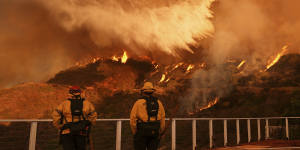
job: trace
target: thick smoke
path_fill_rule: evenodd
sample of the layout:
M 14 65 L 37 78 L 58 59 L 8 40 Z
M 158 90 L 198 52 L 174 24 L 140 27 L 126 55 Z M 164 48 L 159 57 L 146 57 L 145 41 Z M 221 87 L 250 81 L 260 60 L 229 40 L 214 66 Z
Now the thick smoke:
M 44 81 L 59 71 L 68 67 L 73 64 L 81 57 L 87 57 L 93 54 L 97 49 L 95 45 L 90 39 L 88 32 L 83 29 L 77 30 L 73 32 L 68 32 L 59 26 L 47 10 L 34 0 L 0 0 L 0 66 L 1 70 L 0 77 L 0 88 L 13 86 L 12 85 L 24 82 L 37 81 Z M 84 52 L 88 49 L 88 53 Z
M 218 0 L 213 7 L 214 17 L 215 32 L 211 41 L 207 47 L 209 55 L 207 59 L 210 64 L 214 64 L 207 70 L 200 70 L 195 73 L 191 83 L 192 85 L 192 90 L 183 100 L 186 105 L 187 111 L 198 109 L 205 106 L 216 97 L 221 97 L 230 92 L 231 82 L 231 74 L 229 70 L 224 69 L 226 63 L 229 59 L 246 60 L 246 66 L 243 71 L 245 73 L 253 73 L 265 69 L 269 59 L 272 59 L 277 53 L 281 52 L 281 48 L 285 45 L 288 45 L 288 49 L 287 53 L 300 53 L 300 39 L 300 1 L 296 0 Z
M 264 65 L 269 58 L 277 53 L 283 45 L 289 44 L 288 52 L 299 52 L 300 40 L 300 12 L 298 0 L 219 0 L 215 2 L 208 0 L 108 0 L 0 0 L 0 7 L 0 88 L 7 87 L 20 82 L 47 80 L 49 77 L 83 59 L 96 56 L 110 56 L 117 51 L 125 49 L 137 55 L 148 55 L 149 53 L 158 59 L 155 55 L 163 53 L 174 56 L 177 49 L 183 49 L 190 50 L 188 45 L 198 44 L 198 40 L 213 35 L 206 51 L 209 55 L 206 60 L 220 65 L 230 58 L 245 59 L 247 65 L 252 66 L 250 70 L 254 70 L 256 66 Z M 213 15 L 208 8 L 213 4 Z M 214 14 L 213 23 L 209 20 Z M 163 60 L 168 60 L 166 56 Z
M 298 7 L 300 2 L 296 0 L 241 0 L 226 0 L 222 1 L 219 1 L 215 9 L 216 16 L 214 24 L 215 24 L 216 30 L 213 41 L 210 47 L 210 52 L 213 60 L 217 63 L 223 63 L 226 59 L 233 58 L 246 59 L 246 61 L 254 66 L 259 65 L 258 63 L 266 63 L 266 61 L 269 57 L 277 54 L 284 45 L 288 45 L 289 52 L 300 52 L 300 33 L 300 11 Z M 261 62 L 257 62 L 257 60 L 261 60 Z
M 212 16 L 208 8 L 212 2 L 212 0 L 191 1 L 187 0 L 182 1 L 168 0 L 162 2 L 157 0 L 112 0 L 108 1 L 104 0 L 24 0 L 0 0 L 0 66 L 1 70 L 0 79 L 0 88 L 9 87 L 17 83 L 33 81 L 41 81 L 46 80 L 59 71 L 68 68 L 77 62 L 87 58 L 99 56 L 104 57 L 110 57 L 114 53 L 119 52 L 125 49 L 131 52 L 132 55 L 146 55 L 150 54 L 155 58 L 160 58 L 159 55 L 172 56 L 176 55 L 174 49 L 184 49 L 189 50 L 188 44 L 195 44 L 197 40 L 210 35 L 214 29 L 212 24 L 209 20 Z M 165 56 L 164 61 L 168 60 Z
M 150 1 L 130 0 L 113 0 L 109 1 L 103 0 L 68 0 L 64 1 L 58 0 L 44 1 L 44 3 L 60 24 L 68 31 L 72 31 L 82 27 L 87 29 L 94 42 L 101 47 L 112 46 L 114 40 L 117 40 L 129 47 L 137 53 L 141 54 L 143 49 L 150 50 L 150 51 L 158 49 L 166 52 L 170 54 L 176 55 L 175 49 L 181 49 L 190 50 L 188 44 L 196 44 L 196 39 L 202 39 L 211 34 L 214 30 L 213 25 L 209 19 L 212 17 L 209 7 L 214 0 L 207 0 L 191 1 L 187 0 L 179 1 L 171 0 L 163 3 L 160 1 L 154 0 Z

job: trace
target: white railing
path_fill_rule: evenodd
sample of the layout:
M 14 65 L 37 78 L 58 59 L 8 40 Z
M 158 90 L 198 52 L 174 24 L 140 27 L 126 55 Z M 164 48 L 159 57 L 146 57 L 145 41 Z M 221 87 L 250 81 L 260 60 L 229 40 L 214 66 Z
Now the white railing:
M 224 146 L 227 146 L 228 140 L 227 142 L 228 137 L 227 132 L 227 121 L 230 120 L 236 120 L 236 145 L 240 144 L 240 120 L 247 120 L 247 127 L 248 141 L 249 143 L 252 139 L 251 134 L 251 126 L 250 124 L 251 120 L 257 120 L 257 141 L 261 141 L 261 120 L 265 120 L 265 138 L 266 140 L 270 138 L 269 129 L 269 120 L 274 119 L 285 119 L 285 134 L 287 139 L 289 139 L 289 119 L 300 119 L 300 117 L 267 117 L 263 118 L 174 118 L 171 122 L 171 146 L 172 150 L 176 150 L 176 121 L 192 121 L 192 136 L 193 150 L 195 150 L 197 145 L 196 144 L 197 140 L 196 131 L 197 123 L 196 121 L 204 120 L 208 120 L 209 122 L 209 147 L 212 148 L 214 143 L 213 142 L 213 121 L 216 120 L 223 120 L 224 132 Z M 0 122 L 31 122 L 30 134 L 29 143 L 29 150 L 35 150 L 36 145 L 37 127 L 38 122 L 50 122 L 53 120 L 49 119 L 2 119 Z M 121 150 L 121 144 L 122 122 L 125 121 L 129 121 L 129 119 L 98 119 L 96 120 L 101 122 L 106 121 L 112 121 L 117 123 L 116 132 L 116 150 Z

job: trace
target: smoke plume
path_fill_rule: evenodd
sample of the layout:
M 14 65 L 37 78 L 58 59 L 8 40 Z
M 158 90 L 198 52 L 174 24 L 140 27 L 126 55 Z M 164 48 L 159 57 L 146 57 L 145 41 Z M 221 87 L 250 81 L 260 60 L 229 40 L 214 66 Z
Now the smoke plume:
M 253 73 L 265 69 L 268 60 L 274 58 L 273 56 L 282 51 L 281 49 L 284 45 L 288 45 L 287 53 L 300 53 L 300 8 L 299 10 L 300 1 L 294 0 L 220 0 L 215 3 L 213 8 L 214 16 L 213 23 L 215 27 L 215 32 L 207 47 L 208 55 L 207 61 L 214 65 L 208 70 L 200 70 L 195 73 L 191 83 L 192 85 L 192 89 L 188 95 L 182 99 L 185 104 L 188 112 L 195 108 L 198 109 L 206 105 L 216 97 L 221 97 L 230 92 L 231 86 L 231 75 L 229 70 L 224 69 L 224 65 L 229 59 L 244 60 L 246 65 L 243 71 L 245 73 Z
M 58 0 L 44 1 L 43 2 L 57 20 L 66 30 L 71 31 L 80 28 L 86 28 L 89 32 L 94 42 L 101 47 L 112 46 L 114 40 L 117 40 L 129 47 L 137 53 L 141 53 L 141 48 L 149 50 L 158 49 L 174 55 L 176 54 L 175 49 L 181 49 L 190 50 L 188 44 L 195 44 L 197 39 L 201 39 L 208 36 L 213 32 L 214 28 L 209 18 L 213 17 L 209 8 L 213 0 L 209 0 L 191 1 L 187 0 L 181 1 L 166 1 L 165 4 L 160 1 L 155 0 L 149 1 L 127 0 L 113 0 L 109 1 L 103 0 L 72 0 L 64 1 Z
M 59 71 L 70 67 L 77 61 L 97 56 L 111 56 L 115 53 L 124 49 L 128 50 L 130 55 L 146 55 L 151 54 L 156 59 L 167 61 L 169 57 L 176 58 L 178 49 L 191 51 L 190 45 L 204 44 L 202 39 L 209 41 L 206 45 L 207 61 L 217 64 L 223 64 L 228 58 L 246 59 L 246 65 L 251 66 L 248 70 L 256 70 L 255 66 L 264 65 L 269 58 L 279 52 L 283 45 L 289 45 L 288 52 L 299 52 L 300 40 L 300 13 L 298 7 L 300 2 L 295 0 L 215 0 L 165 0 L 64 0 L 0 0 L 0 7 L 0 88 L 9 87 L 17 83 L 32 81 L 44 81 Z M 156 55 L 169 56 L 161 58 Z M 195 53 L 196 56 L 203 53 Z
M 151 52 L 154 58 L 162 54 L 173 58 L 176 55 L 175 50 L 180 49 L 190 50 L 188 44 L 196 44 L 196 41 L 211 35 L 214 29 L 212 24 L 209 20 L 212 16 L 209 8 L 213 0 L 192 1 L 188 0 L 181 1 L 173 0 L 160 1 L 156 0 L 113 0 L 109 1 L 103 0 L 53 0 L 49 1 L 45 0 L 1 0 L 0 3 L 0 66 L 1 70 L 0 79 L 0 88 L 9 87 L 17 83 L 33 81 L 44 81 L 59 71 L 68 68 L 78 61 L 97 56 L 105 57 L 110 56 L 119 51 L 125 49 L 136 55 L 145 55 Z
M 215 10 L 216 15 L 214 23 L 216 30 L 212 43 L 210 46 L 210 51 L 212 58 L 216 63 L 223 63 L 226 59 L 233 58 L 246 59 L 247 63 L 251 63 L 254 65 L 258 65 L 256 60 L 261 60 L 264 64 L 269 57 L 278 53 L 284 45 L 288 45 L 289 52 L 300 52 L 299 48 L 300 44 L 300 11 L 297 6 L 299 6 L 300 2 L 296 0 L 288 0 L 284 1 L 278 0 L 245 0 L 241 1 L 237 0 L 226 0 L 222 1 L 218 1 Z

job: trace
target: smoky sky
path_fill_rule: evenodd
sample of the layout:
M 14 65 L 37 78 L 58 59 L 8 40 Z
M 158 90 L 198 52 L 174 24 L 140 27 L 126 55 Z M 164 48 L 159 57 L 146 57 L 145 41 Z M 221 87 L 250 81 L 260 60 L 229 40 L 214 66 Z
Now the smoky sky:
M 204 50 L 207 54 L 207 60 L 217 63 L 222 63 L 230 58 L 245 59 L 254 66 L 258 63 L 263 63 L 270 57 L 278 52 L 283 45 L 289 44 L 288 52 L 299 52 L 300 38 L 300 12 L 298 0 L 183 0 L 113 0 L 107 1 L 101 0 L 0 0 L 0 88 L 9 87 L 18 83 L 34 81 L 45 81 L 60 71 L 72 66 L 77 61 L 96 56 L 109 57 L 116 53 L 121 54 L 123 50 L 127 50 L 131 56 L 148 55 L 163 62 L 170 62 L 181 59 L 176 54 L 176 50 L 181 49 L 186 50 L 192 59 L 203 58 L 202 53 L 191 53 L 190 45 L 204 44 Z
M 300 39 L 300 12 L 299 7 L 300 1 L 294 0 L 221 0 L 216 3 L 214 10 L 215 14 L 214 23 L 216 30 L 211 44 L 209 48 L 212 57 L 217 63 L 221 63 L 230 58 L 238 58 L 247 60 L 247 63 L 251 63 L 255 66 L 259 65 L 256 63 L 264 63 L 273 55 L 279 53 L 284 45 L 288 45 L 288 53 L 299 53 Z M 258 62 L 255 60 L 262 60 L 262 62 Z
M 132 55 L 150 55 L 155 59 L 160 59 L 161 55 L 166 56 L 161 62 L 177 60 L 173 48 L 189 49 L 187 44 L 196 42 L 194 38 L 202 38 L 209 35 L 213 27 L 209 20 L 211 16 L 208 8 L 212 1 L 197 2 L 169 0 L 162 3 L 158 0 L 148 1 L 116 0 L 109 1 L 93 0 L 67 0 L 63 1 L 57 0 L 48 1 L 44 0 L 0 0 L 0 66 L 1 70 L 0 79 L 0 88 L 7 87 L 23 82 L 38 81 L 44 81 L 48 79 L 56 73 L 73 65 L 75 62 L 94 57 L 109 57 L 116 53 L 120 54 L 121 51 L 126 50 Z M 201 18 L 197 21 L 191 22 L 195 18 Z M 200 25 L 208 24 L 208 27 Z
M 45 80 L 55 73 L 67 67 L 77 59 L 90 55 L 93 55 L 93 52 L 97 50 L 93 42 L 89 39 L 88 32 L 82 29 L 72 32 L 67 32 L 55 23 L 49 13 L 41 5 L 34 1 L 30 0 L 0 0 L 0 66 L 1 70 L 0 77 L 0 87 L 7 87 L 19 83 L 31 81 L 41 81 Z M 89 53 L 83 53 L 85 49 L 89 49 Z

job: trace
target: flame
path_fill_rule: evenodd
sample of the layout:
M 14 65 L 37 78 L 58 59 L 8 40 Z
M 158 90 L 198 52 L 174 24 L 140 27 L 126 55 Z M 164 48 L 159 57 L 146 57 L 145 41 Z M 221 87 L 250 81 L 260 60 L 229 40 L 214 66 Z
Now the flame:
M 200 107 L 200 111 L 207 109 L 211 107 L 216 104 L 219 100 L 219 99 L 217 96 L 214 100 L 209 102 L 208 105 L 201 108 Z
M 98 57 L 94 58 L 93 57 L 92 63 L 95 63 L 99 60 L 101 59 Z
M 271 67 L 278 62 L 281 57 L 287 50 L 288 46 L 286 45 L 282 47 L 282 51 L 279 53 L 277 55 L 273 61 L 270 61 L 272 62 L 268 64 L 265 70 L 266 71 Z
M 111 59 L 114 61 L 118 61 L 119 59 L 115 56 L 114 55 Z
M 191 70 L 192 69 L 194 68 L 194 65 L 191 64 L 187 67 L 186 72 L 187 73 L 189 73 Z
M 237 67 L 237 69 L 239 69 L 244 65 L 246 61 L 244 59 Z
M 162 74 L 162 76 L 159 82 L 163 82 L 164 81 L 166 76 L 164 75 L 166 74 Z
M 169 77 L 165 82 L 167 82 L 171 79 Z
M 125 64 L 128 58 L 127 53 L 125 50 L 121 59 L 121 63 L 124 63 Z
M 200 68 L 205 68 L 206 67 L 206 63 L 204 62 L 200 64 L 199 65 Z
M 181 62 L 177 64 L 176 64 L 172 70 L 174 70 L 178 68 L 180 66 L 184 64 Z
M 96 63 L 98 61 L 104 59 L 100 57 L 92 57 L 90 58 L 82 59 L 82 60 L 75 62 L 75 66 L 79 67 L 83 67 L 91 63 Z
M 155 64 L 154 67 L 156 69 L 158 69 L 159 65 L 157 64 Z

